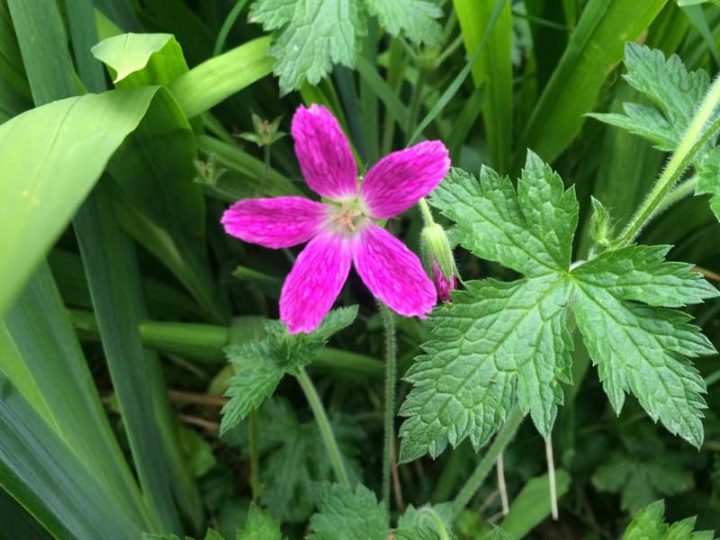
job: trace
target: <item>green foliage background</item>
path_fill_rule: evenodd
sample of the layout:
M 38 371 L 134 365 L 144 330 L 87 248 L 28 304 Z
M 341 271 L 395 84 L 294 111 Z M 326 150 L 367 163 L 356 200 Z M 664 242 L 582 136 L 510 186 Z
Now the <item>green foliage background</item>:
M 717 108 L 708 110 L 697 140 L 685 140 L 719 69 L 720 4 L 713 0 L 0 0 L 0 538 L 389 539 L 414 540 L 536 538 L 710 539 L 720 527 L 720 367 L 717 362 L 720 187 Z M 279 289 L 299 250 L 271 251 L 228 238 L 218 223 L 224 209 L 239 198 L 307 194 L 287 133 L 292 112 L 299 104 L 322 103 L 338 117 L 362 168 L 423 138 L 444 140 L 456 167 L 430 199 L 438 222 L 449 229 L 463 288 L 425 322 L 384 315 L 354 275 L 321 328 L 309 336 L 289 336 L 277 318 Z M 383 500 L 386 452 L 396 441 L 384 437 L 386 354 L 397 358 L 397 460 L 387 459 L 393 470 L 391 501 Z M 652 219 L 626 230 L 657 180 L 677 169 L 680 183 Z M 412 209 L 388 227 L 416 251 L 423 219 Z M 552 520 L 545 441 L 552 441 L 560 519 Z M 505 514 L 493 469 L 501 450 L 510 505 Z

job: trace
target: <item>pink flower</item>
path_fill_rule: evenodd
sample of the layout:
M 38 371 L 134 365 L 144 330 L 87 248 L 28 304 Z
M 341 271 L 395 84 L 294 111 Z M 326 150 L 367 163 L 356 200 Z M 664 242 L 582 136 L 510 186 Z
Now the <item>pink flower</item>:
M 291 333 L 309 332 L 315 329 L 333 305 L 347 278 L 352 264 L 375 297 L 401 315 L 424 317 L 434 306 L 436 299 L 435 287 L 425 273 L 418 257 L 401 242 L 373 221 L 391 218 L 405 211 L 434 189 L 448 172 L 450 165 L 448 150 L 440 141 L 428 141 L 388 155 L 371 168 L 359 188 L 356 164 L 347 141 L 337 121 L 327 109 L 317 104 L 307 108 L 300 106 L 293 117 L 291 130 L 300 167 L 308 186 L 329 202 L 317 202 L 301 197 L 246 199 L 236 203 L 225 212 L 222 219 L 226 232 L 244 241 L 272 248 L 283 248 L 309 242 L 298 257 L 282 288 L 280 300 L 280 317 L 287 325 Z

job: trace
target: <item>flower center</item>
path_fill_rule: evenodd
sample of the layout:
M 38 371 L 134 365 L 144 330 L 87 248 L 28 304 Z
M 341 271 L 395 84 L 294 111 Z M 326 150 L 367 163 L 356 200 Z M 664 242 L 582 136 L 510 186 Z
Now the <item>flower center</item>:
M 339 201 L 340 205 L 333 205 L 329 206 L 329 224 L 338 232 L 345 234 L 353 234 L 360 228 L 364 226 L 367 221 L 364 208 L 361 201 L 356 197 Z

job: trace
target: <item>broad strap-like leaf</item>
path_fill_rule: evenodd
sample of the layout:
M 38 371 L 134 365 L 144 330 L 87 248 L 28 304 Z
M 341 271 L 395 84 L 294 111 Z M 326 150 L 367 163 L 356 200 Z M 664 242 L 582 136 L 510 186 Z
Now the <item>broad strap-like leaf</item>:
M 524 412 L 530 413 L 539 431 L 547 436 L 554 421 L 558 404 L 562 402 L 561 381 L 569 382 L 568 371 L 572 346 L 565 322 L 569 291 L 568 284 L 558 275 L 552 275 L 506 283 L 490 280 L 466 283 L 468 291 L 454 294 L 452 306 L 436 311 L 429 321 L 433 340 L 422 346 L 427 354 L 420 356 L 405 377 L 414 387 L 401 408 L 401 414 L 411 417 L 403 424 L 400 432 L 403 439 L 401 461 L 416 459 L 428 451 L 434 457 L 440 454 L 449 441 L 454 447 L 468 437 L 477 450 L 504 422 L 514 402 L 518 400 Z
M 374 493 L 362 485 L 358 485 L 354 490 L 335 484 L 325 484 L 319 486 L 317 492 L 318 513 L 314 514 L 310 521 L 312 531 L 307 540 L 336 540 L 341 538 L 345 540 L 387 540 L 389 535 L 387 514 L 382 504 L 377 501 Z
M 479 182 L 462 170 L 454 169 L 433 193 L 431 199 L 432 205 L 457 224 L 457 236 L 462 246 L 481 258 L 496 261 L 530 277 L 570 268 L 571 244 L 578 218 L 578 205 L 573 189 L 565 190 L 561 178 L 530 151 L 516 191 L 511 181 L 485 166 L 481 169 Z
M 479 181 L 457 169 L 432 194 L 431 203 L 456 224 L 454 233 L 461 245 L 480 257 L 495 261 L 524 274 L 526 278 L 505 284 L 492 280 L 466 283 L 466 291 L 454 293 L 452 303 L 437 308 L 428 321 L 432 337 L 405 377 L 413 386 L 399 412 L 408 418 L 401 427 L 401 459 L 406 462 L 428 453 L 435 458 L 449 443 L 454 447 L 468 437 L 477 450 L 501 427 L 514 403 L 531 416 L 541 435 L 548 436 L 563 396 L 560 382 L 570 383 L 570 354 L 573 349 L 567 322 L 572 312 L 615 411 L 620 412 L 627 392 L 635 396 L 651 418 L 698 447 L 701 443 L 704 382 L 688 359 L 714 353 L 713 345 L 689 321 L 690 317 L 674 308 L 701 302 L 719 293 L 687 264 L 665 261 L 668 246 L 634 246 L 608 251 L 571 269 L 570 259 L 579 206 L 572 189 L 565 190 L 561 178 L 530 152 L 516 190 L 510 181 L 485 168 Z

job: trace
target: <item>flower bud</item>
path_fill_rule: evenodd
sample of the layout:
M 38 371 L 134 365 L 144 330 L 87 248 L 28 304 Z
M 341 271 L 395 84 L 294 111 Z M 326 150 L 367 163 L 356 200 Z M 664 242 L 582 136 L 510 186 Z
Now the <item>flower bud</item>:
M 450 302 L 450 292 L 457 287 L 457 271 L 451 247 L 445 231 L 440 225 L 434 223 L 424 227 L 421 233 L 421 248 L 424 265 L 434 284 L 439 298 L 446 302 Z

